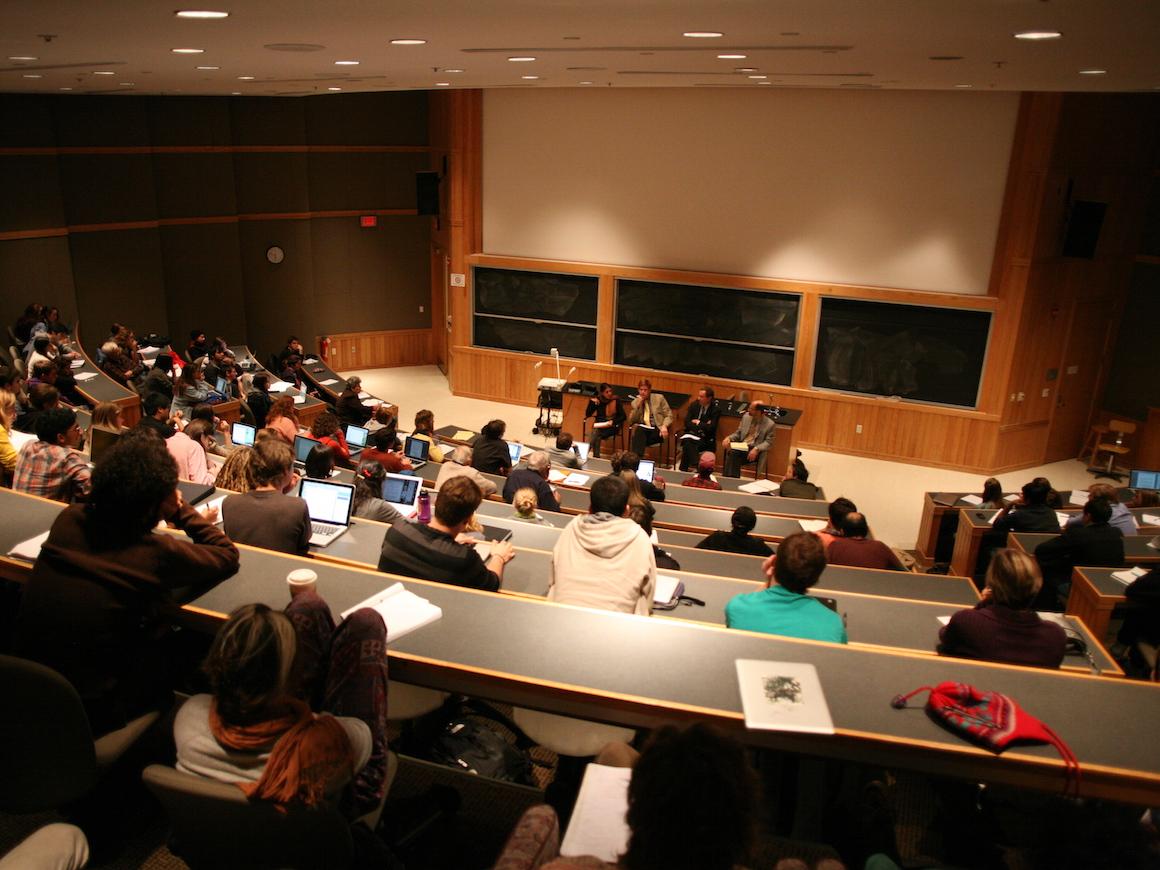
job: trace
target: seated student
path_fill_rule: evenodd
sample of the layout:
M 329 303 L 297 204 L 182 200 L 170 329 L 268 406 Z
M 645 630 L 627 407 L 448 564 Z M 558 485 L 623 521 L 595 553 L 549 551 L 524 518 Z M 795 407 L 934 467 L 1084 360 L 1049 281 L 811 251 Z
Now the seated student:
M 387 472 L 396 473 L 412 470 L 412 464 L 409 458 L 400 452 L 400 442 L 395 430 L 384 427 L 371 434 L 368 445 L 362 450 L 359 457 L 361 461 L 373 461 L 379 463 Z
M 206 335 L 203 331 L 194 329 L 190 333 L 190 339 L 185 352 L 186 360 L 191 363 L 206 356 L 209 352 L 209 343 Z
M 626 517 L 629 500 L 629 488 L 621 478 L 609 475 L 596 480 L 591 487 L 589 513 L 575 518 L 562 532 L 553 550 L 552 574 L 547 597 L 557 602 L 642 615 L 651 614 L 656 578 L 656 564 L 649 536 L 635 523 Z
M 246 446 L 238 446 L 226 459 L 218 473 L 216 484 L 218 489 L 241 493 L 249 492 L 257 485 L 254 479 L 252 470 L 253 448 Z
M 251 384 L 252 388 L 244 397 L 246 403 L 254 417 L 254 426 L 259 429 L 264 428 L 268 425 L 267 418 L 273 402 L 268 393 L 269 379 L 265 373 L 254 374 Z
M 752 508 L 743 505 L 735 509 L 731 517 L 731 531 L 715 531 L 697 544 L 695 548 L 766 557 L 773 555 L 773 551 L 766 542 L 749 534 L 756 527 L 757 517 Z
M 61 407 L 59 391 L 53 386 L 46 384 L 36 384 L 28 389 L 28 410 L 19 416 L 13 427 L 18 431 L 29 433 L 35 433 L 36 422 L 45 411 Z
M 402 519 L 402 515 L 390 504 L 381 498 L 383 482 L 386 478 L 386 471 L 378 462 L 364 461 L 359 464 L 355 474 L 355 489 L 353 499 L 353 515 L 358 517 L 386 523 L 394 523 Z
M 103 372 L 124 386 L 129 387 L 143 374 L 144 366 L 130 359 L 118 343 L 111 339 L 100 346 L 102 358 L 99 366 Z
M 188 424 L 182 432 L 177 433 L 166 442 L 166 446 L 174 457 L 178 467 L 179 479 L 206 485 L 215 484 L 216 472 L 208 460 L 209 451 L 216 443 L 212 437 L 210 425 L 203 420 L 194 420 Z
M 1066 636 L 1062 628 L 1054 623 L 1042 620 L 1032 607 L 1043 581 L 1036 562 L 1024 553 L 1003 547 L 995 553 L 988 567 L 982 599 L 973 609 L 958 611 L 939 632 L 938 652 L 943 655 L 1046 668 L 1059 668 L 1065 654 Z
M 1125 564 L 1124 542 L 1122 532 L 1109 523 L 1113 510 L 1106 498 L 1093 497 L 1084 505 L 1081 525 L 1069 525 L 1060 536 L 1038 545 L 1035 550 L 1035 556 L 1043 575 L 1043 588 L 1037 603 L 1040 609 L 1059 610 L 1066 602 L 1070 588 L 1072 571 L 1076 566 L 1103 567 L 1119 567 Z
M 304 385 L 302 367 L 302 356 L 293 353 L 284 360 L 278 374 L 279 380 L 292 384 L 295 389 L 302 389 Z
M 38 385 L 53 386 L 59 393 L 61 398 L 70 405 L 74 407 L 87 407 L 88 404 L 84 396 L 79 393 L 76 388 L 76 383 L 71 373 L 65 374 L 54 363 L 40 363 L 31 369 L 31 375 L 28 381 L 29 388 L 34 388 Z
M 488 422 L 482 429 L 480 435 L 472 446 L 472 466 L 481 472 L 506 476 L 512 469 L 511 457 L 508 445 L 504 438 L 507 424 L 502 420 L 496 419 Z
M 445 459 L 443 451 L 436 442 L 434 436 L 435 423 L 433 412 L 427 409 L 422 409 L 415 414 L 413 431 L 410 436 L 427 440 L 430 444 L 428 459 L 433 462 L 440 463 Z
M 755 631 L 783 636 L 847 644 L 847 633 L 840 616 L 816 599 L 805 594 L 818 580 L 826 566 L 826 553 L 821 541 L 813 534 L 801 532 L 786 537 L 775 554 L 762 563 L 767 579 L 766 589 L 736 596 L 727 603 L 725 609 L 727 627 Z
M 291 396 L 282 396 L 273 402 L 266 415 L 265 427 L 275 429 L 287 445 L 292 445 L 300 427 L 300 421 Z
M 379 571 L 490 591 L 498 591 L 502 581 L 504 566 L 516 555 L 510 542 L 492 543 L 490 559 L 485 564 L 471 543 L 460 543 L 458 538 L 466 529 L 483 498 L 479 488 L 467 477 L 458 477 L 444 484 L 436 500 L 430 524 L 399 522 L 391 526 L 384 539 L 378 565 Z
M 243 494 L 228 496 L 222 503 L 223 530 L 236 542 L 292 554 L 305 555 L 308 551 L 312 528 L 306 502 L 300 498 L 284 495 L 296 482 L 291 448 L 280 440 L 268 439 L 254 444 L 251 462 L 251 470 L 255 484 L 253 489 Z
M 1134 606 L 1124 609 L 1124 621 L 1117 635 L 1117 641 L 1111 650 L 1117 658 L 1124 658 L 1130 654 L 1137 643 L 1143 642 L 1160 647 L 1160 568 L 1154 567 L 1146 574 L 1139 577 L 1126 587 L 1124 594 L 1129 603 Z
M 1014 502 L 1003 505 L 994 520 L 992 527 L 997 536 L 1001 535 L 1005 541 L 1006 532 L 1059 532 L 1059 524 L 1054 509 L 1048 505 L 1047 500 L 1052 490 L 1045 478 L 1037 478 L 1022 487 L 1022 497 Z
M 201 404 L 194 407 L 190 413 L 188 422 L 203 421 L 210 436 L 205 445 L 208 453 L 222 457 L 227 457 L 235 448 L 232 438 L 232 425 L 214 414 L 214 406 L 207 404 Z M 212 433 L 221 433 L 223 441 L 220 445 Z
M 550 460 L 546 451 L 536 450 L 527 457 L 526 468 L 513 469 L 506 479 L 503 491 L 503 499 L 510 504 L 516 491 L 523 488 L 532 488 L 537 494 L 539 509 L 560 512 L 561 508 L 555 492 L 548 480 L 550 465 Z
M 352 375 L 346 382 L 344 389 L 335 403 L 335 414 L 342 423 L 363 426 L 371 419 L 378 406 L 372 408 L 364 405 L 359 395 L 361 391 L 361 378 Z
M 217 633 L 203 666 L 212 694 L 195 694 L 180 709 L 173 725 L 178 769 L 188 774 L 239 785 L 248 798 L 284 806 L 316 806 L 333 802 L 351 818 L 378 811 L 390 781 L 387 729 L 388 668 L 386 656 L 386 627 L 380 614 L 368 608 L 359 609 L 335 628 L 327 603 L 312 590 L 294 594 L 283 613 L 261 604 L 248 604 L 236 609 Z M 317 706 L 340 715 L 310 709 L 321 699 Z
M 13 487 L 16 491 L 64 502 L 83 499 L 89 494 L 91 473 L 87 459 L 78 449 L 83 437 L 75 412 L 66 408 L 56 408 L 42 412 L 36 422 L 36 440 L 25 444 L 18 454 L 14 472 Z
M 632 451 L 621 451 L 614 454 L 610 462 L 613 474 L 618 474 L 626 469 L 636 475 L 639 470 L 640 456 Z M 640 480 L 639 475 L 637 478 L 642 495 L 650 501 L 664 501 L 666 480 L 658 474 L 654 474 L 653 482 Z
M 712 477 L 715 468 L 716 458 L 715 454 L 709 450 L 700 454 L 696 474 L 682 482 L 683 486 L 716 490 L 722 490 L 721 484 Z
M 1108 523 L 1114 528 L 1119 529 L 1123 536 L 1136 535 L 1140 529 L 1134 516 L 1127 507 L 1120 502 L 1119 491 L 1117 487 L 1104 483 L 1095 483 L 1088 487 L 1089 499 L 1102 498 L 1109 503 L 1111 510 L 1111 517 Z M 1084 523 L 1084 518 L 1082 514 L 1073 516 L 1065 523 L 1065 529 L 1077 527 Z
M 90 503 L 66 508 L 58 516 L 34 566 L 17 617 L 15 652 L 57 669 L 77 688 L 96 735 L 101 735 L 150 710 L 166 708 L 172 701 L 170 644 L 174 635 L 166 629 L 167 614 L 173 607 L 172 592 L 181 587 L 192 598 L 238 570 L 238 552 L 226 536 L 179 497 L 175 465 L 160 440 L 147 433 L 132 430 L 113 445 L 94 474 Z M 162 518 L 184 532 L 190 540 L 152 531 Z
M 842 536 L 832 540 L 826 551 L 829 564 L 888 570 L 905 570 L 892 549 L 882 542 L 869 538 L 868 524 L 863 514 L 853 510 L 843 519 L 841 528 Z
M 808 483 L 809 472 L 801 458 L 801 454 L 798 450 L 798 455 L 787 469 L 787 475 L 780 485 L 779 493 L 782 497 L 802 499 L 817 499 L 819 494 L 819 488 L 813 484 Z
M 305 352 L 300 340 L 295 336 L 291 335 L 287 339 L 286 343 L 283 349 L 277 354 L 276 358 L 278 365 L 278 369 L 282 367 L 286 359 L 292 356 L 304 357 Z
M 1003 491 L 1000 481 L 993 477 L 987 479 L 984 483 L 983 489 L 980 495 L 981 503 L 976 507 L 981 510 L 996 509 L 1003 507 Z
M 329 412 L 325 411 L 316 416 L 312 422 L 310 431 L 310 435 L 333 450 L 336 463 L 340 466 L 347 468 L 351 467 L 351 456 L 349 448 L 337 417 Z
M 315 479 L 328 480 L 336 466 L 334 449 L 326 444 L 319 443 L 311 448 L 304 463 L 305 477 Z
M 556 439 L 554 447 L 545 448 L 553 464 L 567 468 L 579 469 L 583 466 L 578 453 L 574 448 L 573 434 L 566 432 L 560 432 Z
M 45 306 L 40 303 L 30 303 L 26 308 L 23 314 L 18 318 L 13 327 L 13 332 L 20 343 L 26 343 L 30 341 L 35 328 L 39 325 L 43 326 L 45 319 Z
M 774 440 L 776 427 L 774 422 L 763 413 L 763 404 L 759 401 L 752 401 L 740 421 L 737 429 L 722 442 L 725 455 L 723 475 L 731 477 L 739 477 L 743 465 L 756 463 L 755 476 L 759 478 L 765 477 L 768 451 Z M 750 449 L 732 449 L 734 443 L 742 443 Z
M 11 394 L 15 402 L 17 419 L 29 410 L 29 396 L 26 387 L 26 380 L 21 372 L 15 368 L 11 368 L 0 374 L 0 391 Z
M 216 395 L 204 378 L 200 366 L 191 363 L 183 368 L 175 384 L 174 391 L 174 397 L 171 407 L 171 414 L 176 416 L 177 412 L 181 412 L 182 416 L 188 415 L 196 405 L 208 402 L 212 396 Z
M 857 511 L 857 507 L 849 498 L 839 497 L 829 504 L 828 508 L 829 524 L 825 530 L 815 533 L 827 549 L 834 539 L 841 536 L 842 523 L 847 515 Z
M 5 391 L 0 391 L 0 486 L 9 486 L 14 473 L 18 454 L 12 444 L 10 434 L 15 415 L 16 403 L 13 394 Z
M 650 501 L 644 500 L 634 503 L 630 500 L 628 511 L 628 517 L 643 529 L 649 537 L 652 548 L 657 569 L 674 570 L 680 570 L 680 564 L 670 553 L 660 548 L 655 542 L 655 536 L 652 523 L 655 516 L 655 509 Z
M 369 432 L 373 433 L 386 428 L 392 432 L 397 432 L 397 417 L 390 410 L 388 406 L 384 403 L 375 407 L 371 418 L 363 425 Z
M 157 392 L 163 394 L 172 402 L 174 388 L 172 379 L 173 359 L 169 353 L 159 353 L 156 357 L 154 364 L 145 376 L 141 386 L 141 393 L 143 397 L 151 392 Z
M 548 520 L 536 512 L 538 505 L 538 496 L 535 490 L 529 487 L 522 487 L 515 492 L 511 501 L 514 511 L 512 518 L 526 522 L 550 526 L 551 524 Z
M 450 456 L 443 464 L 439 471 L 434 487 L 437 492 L 450 480 L 457 477 L 466 477 L 472 480 L 480 488 L 483 498 L 489 498 L 498 492 L 497 485 L 471 466 L 472 460 L 472 448 L 465 445 L 456 446 Z

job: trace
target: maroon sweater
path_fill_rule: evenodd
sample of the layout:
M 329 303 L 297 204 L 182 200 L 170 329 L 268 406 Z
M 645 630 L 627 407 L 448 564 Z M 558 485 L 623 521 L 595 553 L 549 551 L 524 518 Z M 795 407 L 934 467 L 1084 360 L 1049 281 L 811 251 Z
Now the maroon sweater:
M 955 613 L 948 624 L 941 629 L 938 652 L 943 655 L 1046 668 L 1059 668 L 1065 654 L 1066 636 L 1062 628 L 1053 623 L 1042 620 L 1036 612 L 1026 609 L 1015 609 L 988 601 L 981 601 L 975 608 Z
M 839 537 L 832 540 L 826 549 L 827 563 L 837 565 L 892 570 L 903 570 L 901 565 L 891 549 L 880 541 L 864 538 L 853 538 Z

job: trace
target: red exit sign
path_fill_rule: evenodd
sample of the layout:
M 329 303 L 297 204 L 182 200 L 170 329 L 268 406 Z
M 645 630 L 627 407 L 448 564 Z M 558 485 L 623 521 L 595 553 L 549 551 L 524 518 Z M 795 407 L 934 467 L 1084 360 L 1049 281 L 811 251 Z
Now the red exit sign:
M 360 227 L 365 228 L 373 228 L 377 226 L 377 216 L 373 215 L 360 216 Z

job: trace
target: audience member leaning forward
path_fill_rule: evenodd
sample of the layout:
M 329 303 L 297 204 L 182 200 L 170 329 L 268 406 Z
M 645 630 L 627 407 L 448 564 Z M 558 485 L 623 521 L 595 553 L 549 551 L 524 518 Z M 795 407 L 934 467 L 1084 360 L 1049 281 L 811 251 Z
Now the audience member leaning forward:
M 502 582 L 504 567 L 515 555 L 511 542 L 492 543 L 490 557 L 485 564 L 469 538 L 462 537 L 483 498 L 479 488 L 470 478 L 460 476 L 445 482 L 438 495 L 430 524 L 398 522 L 389 528 L 383 542 L 378 568 L 384 572 L 497 592 Z
M 54 522 L 29 579 L 17 619 L 15 652 L 55 668 L 78 690 L 96 735 L 103 734 L 150 710 L 164 708 L 172 701 L 167 644 L 175 637 L 166 628 L 163 610 L 174 605 L 172 594 L 180 587 L 192 598 L 238 570 L 239 553 L 227 536 L 180 499 L 175 464 L 161 440 L 146 432 L 134 431 L 124 436 L 106 455 L 94 473 L 89 503 L 65 508 Z M 189 540 L 152 531 L 161 518 L 185 532 Z
M 554 549 L 551 581 L 547 597 L 558 602 L 645 615 L 651 614 L 656 577 L 656 564 L 651 542 L 640 526 L 625 517 L 629 498 L 629 487 L 620 477 L 608 476 L 594 482 L 590 491 L 590 512 L 573 520 L 563 531 Z

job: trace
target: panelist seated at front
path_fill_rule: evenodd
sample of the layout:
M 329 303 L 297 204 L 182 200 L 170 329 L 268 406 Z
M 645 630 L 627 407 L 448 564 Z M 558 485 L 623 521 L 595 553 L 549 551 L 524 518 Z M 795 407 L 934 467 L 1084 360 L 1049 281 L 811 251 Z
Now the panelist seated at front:
M 585 418 L 594 417 L 589 443 L 592 454 L 600 456 L 600 447 L 602 440 L 615 436 L 625 422 L 626 416 L 620 399 L 614 395 L 611 385 L 607 383 L 601 383 L 596 397 L 589 401 L 584 414 Z
M 691 404 L 686 414 L 685 429 L 680 438 L 681 470 L 688 471 L 697 466 L 703 452 L 711 452 L 715 454 L 720 413 L 713 388 L 706 385 L 699 390 L 697 400 Z
M 638 397 L 633 400 L 627 422 L 632 429 L 630 449 L 639 456 L 643 456 L 649 446 L 663 442 L 668 437 L 669 427 L 673 421 L 673 414 L 664 394 L 653 394 L 650 380 L 642 378 L 638 383 Z
M 773 442 L 775 427 L 774 422 L 763 413 L 763 404 L 757 400 L 750 403 L 746 414 L 742 416 L 738 429 L 723 441 L 724 453 L 724 476 L 739 477 L 742 465 L 756 463 L 756 477 L 760 478 L 765 475 L 768 451 Z

